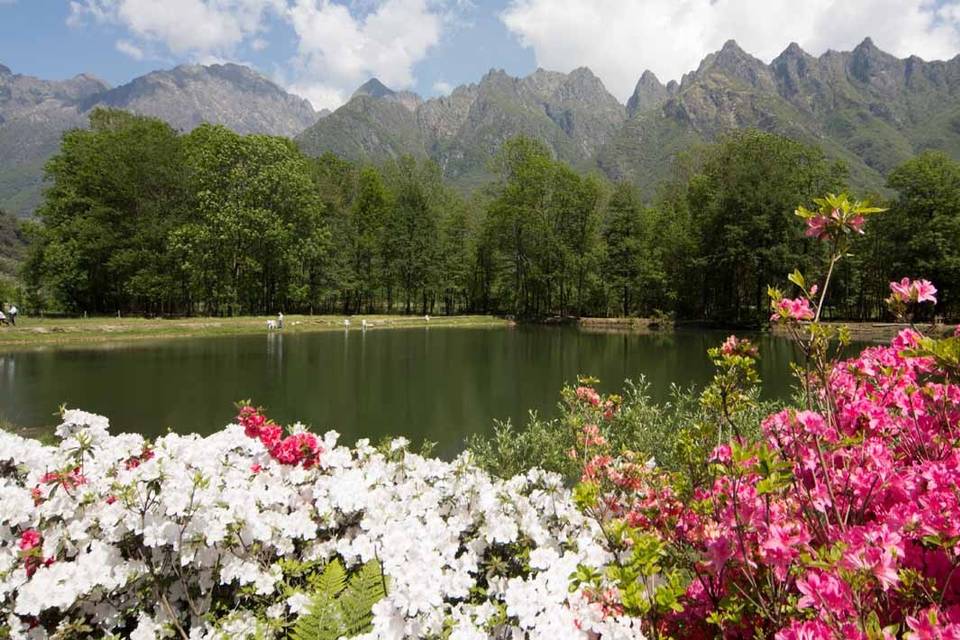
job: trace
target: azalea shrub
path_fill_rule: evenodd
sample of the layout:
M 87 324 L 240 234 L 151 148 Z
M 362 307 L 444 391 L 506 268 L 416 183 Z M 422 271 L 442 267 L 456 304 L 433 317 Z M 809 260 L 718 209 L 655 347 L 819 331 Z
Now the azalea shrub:
M 568 484 L 573 484 L 580 478 L 581 462 L 570 455 L 583 424 L 594 424 L 615 451 L 629 450 L 646 459 L 655 458 L 658 467 L 675 471 L 685 470 L 693 473 L 702 468 L 702 459 L 732 427 L 718 404 L 705 403 L 701 393 L 692 388 L 673 387 L 665 401 L 658 402 L 651 398 L 648 381 L 642 377 L 634 381 L 627 380 L 621 393 L 604 399 L 616 403 L 616 411 L 600 417 L 584 415 L 583 406 L 575 394 L 578 386 L 595 387 L 598 381 L 586 378 L 562 389 L 555 417 L 531 416 L 525 424 L 515 425 L 508 422 L 497 424 L 492 434 L 474 435 L 467 440 L 467 447 L 475 463 L 494 475 L 510 477 L 536 467 L 560 474 Z M 784 401 L 759 399 L 759 383 L 739 390 L 750 401 L 737 403 L 730 415 L 744 437 L 758 437 L 763 417 L 783 407 Z
M 536 470 L 503 481 L 471 465 L 468 453 L 448 462 L 412 454 L 402 438 L 376 449 L 363 440 L 351 448 L 338 445 L 336 432 L 316 436 L 297 425 L 286 431 L 252 406 L 243 406 L 235 424 L 209 436 L 168 434 L 151 442 L 135 434 L 110 435 L 107 419 L 75 410 L 65 411 L 55 446 L 0 432 L 0 638 L 289 638 L 335 562 L 354 572 L 375 562 L 382 569 L 384 596 L 373 605 L 365 638 L 544 638 L 637 637 L 637 621 L 605 619 L 581 592 L 568 592 L 569 576 L 578 565 L 601 566 L 610 558 L 600 542 L 600 530 L 578 512 L 559 476 Z
M 583 566 L 574 574 L 572 588 L 584 590 L 607 617 L 640 617 L 645 634 L 655 638 L 776 638 L 780 640 L 915 638 L 960 638 L 960 386 L 957 382 L 960 336 L 932 341 L 914 328 L 906 328 L 887 345 L 869 348 L 850 360 L 835 356 L 847 341 L 845 332 L 818 323 L 834 266 L 847 253 L 847 236 L 862 233 L 866 217 L 880 211 L 838 195 L 818 201 L 820 211 L 799 210 L 812 236 L 829 242 L 831 257 L 817 283 L 809 284 L 798 271 L 788 278 L 800 292 L 794 299 L 771 288 L 772 321 L 786 324 L 804 355 L 796 367 L 803 405 L 773 413 L 762 421 L 762 438 L 750 439 L 734 431 L 702 460 L 703 474 L 684 477 L 645 463 L 631 452 L 617 451 L 584 426 L 576 455 L 582 462 L 581 482 L 574 491 L 578 505 L 601 529 L 614 561 L 601 570 Z M 750 384 L 749 361 L 758 355 L 751 345 L 732 337 L 717 353 L 719 399 L 745 400 L 737 389 Z M 903 318 L 911 319 L 917 305 L 935 301 L 936 288 L 926 280 L 891 282 L 891 308 Z M 586 426 L 602 418 L 592 400 L 580 403 Z

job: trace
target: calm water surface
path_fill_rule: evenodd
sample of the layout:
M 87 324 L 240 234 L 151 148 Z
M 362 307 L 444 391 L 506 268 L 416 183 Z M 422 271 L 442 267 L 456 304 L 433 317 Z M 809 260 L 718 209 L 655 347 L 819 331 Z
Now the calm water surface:
M 334 428 L 343 434 L 343 441 L 403 434 L 415 441 L 427 439 L 440 443 L 439 452 L 449 454 L 461 448 L 465 435 L 491 431 L 495 419 L 522 423 L 531 409 L 550 416 L 555 412 L 561 386 L 584 373 L 598 378 L 604 391 L 621 390 L 624 380 L 647 376 L 655 399 L 667 397 L 671 383 L 703 385 L 713 373 L 704 351 L 726 337 L 718 332 L 682 332 L 666 335 L 587 333 L 568 328 L 520 327 L 484 329 L 430 328 L 241 336 L 175 340 L 73 349 L 51 349 L 0 353 L 0 416 L 23 426 L 53 425 L 55 411 L 62 404 L 110 416 L 113 432 L 138 431 L 152 437 L 168 430 L 208 433 L 230 422 L 236 399 L 251 398 L 280 422 L 301 421 L 320 431 Z M 760 367 L 766 397 L 788 397 L 792 382 L 787 369 L 792 347 L 785 339 L 758 337 L 763 358 Z

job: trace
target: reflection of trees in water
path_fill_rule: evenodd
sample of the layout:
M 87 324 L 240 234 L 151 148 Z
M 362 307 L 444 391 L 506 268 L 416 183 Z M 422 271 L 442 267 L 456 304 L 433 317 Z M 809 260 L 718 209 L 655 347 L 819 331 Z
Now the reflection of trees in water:
M 0 377 L 12 382 L 16 364 L 16 359 L 11 355 L 0 356 Z
M 283 341 L 284 335 L 280 332 L 267 332 L 267 350 L 268 360 L 278 372 L 282 371 L 283 365 Z

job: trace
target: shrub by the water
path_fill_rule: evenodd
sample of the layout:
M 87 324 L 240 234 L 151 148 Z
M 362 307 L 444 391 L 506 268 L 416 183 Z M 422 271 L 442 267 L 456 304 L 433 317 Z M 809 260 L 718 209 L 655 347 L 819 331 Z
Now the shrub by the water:
M 692 388 L 672 387 L 668 401 L 657 403 L 648 394 L 649 385 L 643 377 L 635 382 L 625 380 L 623 393 L 611 399 L 617 408 L 608 419 L 598 422 L 599 431 L 615 451 L 630 450 L 647 460 L 652 459 L 663 469 L 678 471 L 701 466 L 702 458 L 717 444 L 721 425 L 717 415 L 705 406 L 700 395 Z M 500 477 L 510 477 L 535 467 L 559 473 L 568 481 L 574 481 L 579 477 L 580 463 L 569 454 L 575 444 L 581 421 L 575 386 L 563 390 L 557 418 L 545 419 L 532 414 L 527 424 L 517 427 L 508 422 L 497 424 L 492 435 L 476 435 L 469 438 L 467 444 L 473 460 L 479 466 Z M 782 407 L 780 402 L 758 400 L 757 389 L 748 390 L 752 400 L 738 419 L 745 434 L 760 435 L 759 426 L 763 417 Z

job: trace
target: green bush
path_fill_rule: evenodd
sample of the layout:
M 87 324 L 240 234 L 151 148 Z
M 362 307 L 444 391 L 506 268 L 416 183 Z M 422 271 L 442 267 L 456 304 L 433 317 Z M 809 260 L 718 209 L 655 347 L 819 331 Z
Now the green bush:
M 649 395 L 649 383 L 642 377 L 636 381 L 626 381 L 619 408 L 610 418 L 598 425 L 603 436 L 616 450 L 629 450 L 646 460 L 652 459 L 661 468 L 694 478 L 698 477 L 703 458 L 717 443 L 721 419 L 694 388 L 673 387 L 667 402 L 657 403 Z M 577 405 L 563 402 L 559 405 L 559 417 L 546 420 L 532 413 L 527 424 L 519 428 L 508 422 L 497 424 L 492 435 L 474 435 L 468 439 L 467 446 L 477 464 L 492 474 L 507 477 L 526 472 L 531 466 L 562 474 L 570 483 L 579 478 L 580 464 L 568 455 L 575 443 L 576 431 L 573 427 L 578 414 Z M 759 436 L 761 419 L 780 408 L 782 403 L 758 400 L 758 390 L 754 389 L 750 393 L 751 401 L 736 415 L 742 436 L 750 440 Z M 574 391 L 568 387 L 563 395 Z

